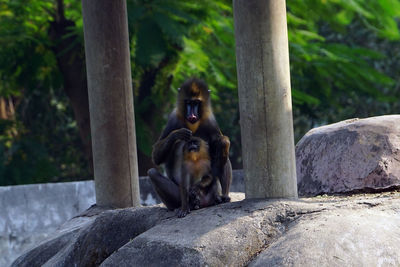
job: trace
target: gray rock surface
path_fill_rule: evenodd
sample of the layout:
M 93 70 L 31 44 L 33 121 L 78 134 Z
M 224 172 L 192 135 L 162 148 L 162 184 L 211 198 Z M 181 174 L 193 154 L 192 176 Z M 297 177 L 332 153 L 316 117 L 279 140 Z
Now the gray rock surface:
M 69 221 L 57 231 L 53 237 L 45 241 L 37 247 L 19 257 L 11 266 L 48 266 L 52 267 L 61 266 L 97 266 L 113 252 L 141 233 L 152 227 L 163 219 L 174 216 L 164 208 L 157 206 L 149 207 L 108 210 L 98 208 L 94 206 L 87 211 Z
M 269 202 L 261 201 L 244 201 L 225 204 L 197 211 L 182 219 L 169 220 L 161 223 L 148 231 L 142 234 L 121 248 L 107 259 L 101 266 L 244 266 L 263 248 L 267 246 L 277 237 L 283 234 L 288 223 L 298 217 L 295 210 L 300 208 L 296 202 L 284 201 L 275 201 Z M 311 206 L 304 209 L 311 211 L 318 206 Z
M 157 206 L 134 209 L 105 210 L 92 210 L 72 220 L 56 233 L 56 237 L 17 259 L 13 266 L 119 266 L 296 266 L 400 266 L 400 192 L 387 192 L 385 193 L 349 196 L 326 196 L 293 200 L 243 200 L 243 194 L 232 194 L 233 202 L 191 212 L 187 217 L 180 219 L 164 208 Z M 53 246 L 51 253 L 46 251 Z
M 380 190 L 400 186 L 400 115 L 389 115 L 364 119 L 353 119 L 313 129 L 308 132 L 296 145 L 296 157 L 298 189 L 300 195 L 314 195 L 328 193 L 358 192 Z
M 288 226 L 288 231 L 269 247 L 260 254 L 249 266 L 325 266 L 400 266 L 400 212 L 399 199 L 386 199 L 382 203 L 382 199 L 366 199 L 360 198 L 355 200 L 338 202 L 333 206 L 321 203 L 320 210 L 315 213 L 304 214 L 295 222 Z

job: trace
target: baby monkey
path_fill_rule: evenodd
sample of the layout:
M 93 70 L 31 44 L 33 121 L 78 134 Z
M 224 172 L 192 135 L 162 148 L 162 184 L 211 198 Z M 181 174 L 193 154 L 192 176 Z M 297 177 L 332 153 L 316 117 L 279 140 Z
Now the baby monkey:
M 221 202 L 221 186 L 218 180 L 214 178 L 211 173 L 211 164 L 208 144 L 200 138 L 192 136 L 190 140 L 186 142 L 183 148 L 183 162 L 181 175 L 182 179 L 180 185 L 181 207 L 178 211 L 178 217 L 184 217 L 189 213 L 191 209 L 197 209 L 216 204 Z

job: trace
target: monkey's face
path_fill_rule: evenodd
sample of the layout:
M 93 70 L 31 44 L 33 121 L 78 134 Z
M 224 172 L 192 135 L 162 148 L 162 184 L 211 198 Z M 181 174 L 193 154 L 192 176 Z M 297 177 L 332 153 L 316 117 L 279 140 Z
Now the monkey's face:
M 199 121 L 201 112 L 201 100 L 197 99 L 188 99 L 186 100 L 185 101 L 185 119 L 189 122 L 193 124 Z
M 210 107 L 209 98 L 210 93 L 207 86 L 203 81 L 196 79 L 192 79 L 185 82 L 179 90 L 178 99 L 178 112 L 186 122 L 193 125 L 199 122 L 206 117 L 209 112 Z
M 195 139 L 190 139 L 192 140 L 188 141 L 187 146 L 187 150 L 190 152 L 198 152 L 200 149 L 200 145 L 199 141 Z

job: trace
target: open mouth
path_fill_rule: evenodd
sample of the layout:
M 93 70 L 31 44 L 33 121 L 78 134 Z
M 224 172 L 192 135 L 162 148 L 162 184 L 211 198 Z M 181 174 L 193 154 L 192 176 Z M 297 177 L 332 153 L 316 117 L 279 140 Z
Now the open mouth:
M 198 121 L 198 117 L 193 115 L 191 117 L 190 115 L 187 119 L 189 122 L 193 124 L 197 122 Z

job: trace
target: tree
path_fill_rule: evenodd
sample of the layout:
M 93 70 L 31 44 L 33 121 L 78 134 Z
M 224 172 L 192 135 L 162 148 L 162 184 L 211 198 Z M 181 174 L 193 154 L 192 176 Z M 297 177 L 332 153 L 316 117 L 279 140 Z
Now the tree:
M 36 109 L 45 106 L 48 113 L 43 112 L 43 117 L 49 118 L 56 114 L 65 115 L 73 122 L 74 117 L 78 126 L 67 130 L 79 130 L 81 141 L 88 161 L 91 162 L 91 145 L 89 132 L 87 92 L 84 66 L 81 11 L 80 4 L 70 0 L 46 1 L 30 0 L 29 5 L 24 1 L 14 1 L 10 2 L 2 0 L 1 4 L 3 12 L 0 19 L 3 26 L 0 43 L 5 44 L 0 50 L 1 76 L 4 83 L 0 90 L 1 94 L 7 97 L 12 96 L 14 103 L 21 108 L 20 102 L 27 102 L 25 108 Z M 188 37 L 192 35 L 200 36 L 199 29 L 202 33 L 211 31 L 201 21 L 207 18 L 208 7 L 214 7 L 219 10 L 226 9 L 226 4 L 208 1 L 209 6 L 199 4 L 195 1 L 178 2 L 174 1 L 128 1 L 132 54 L 135 100 L 138 104 L 136 109 L 137 133 L 139 148 L 139 163 L 141 174 L 145 173 L 151 163 L 149 156 L 152 144 L 157 137 L 165 116 L 160 116 L 169 112 L 174 93 L 171 89 L 172 82 L 179 83 L 185 78 L 182 74 L 184 70 L 180 53 L 190 41 Z M 51 123 L 44 125 L 44 121 L 33 120 L 31 116 L 34 112 L 26 113 L 18 110 L 16 119 L 11 121 L 13 125 L 18 121 L 21 129 L 15 136 L 3 135 L 8 141 L 8 145 L 3 144 L 4 156 L 5 176 L 16 177 L 11 172 L 35 158 L 34 149 L 29 151 L 18 145 L 18 140 L 24 141 L 28 140 L 27 135 L 38 134 L 30 143 L 43 148 L 42 156 L 48 166 L 44 176 L 44 180 L 58 176 L 70 177 L 76 173 L 83 178 L 87 177 L 86 164 L 77 167 L 82 161 L 82 156 L 76 157 L 77 149 L 69 147 L 70 137 L 65 131 L 55 132 Z M 38 177 L 26 180 L 33 182 L 44 181 L 38 176 L 43 175 L 23 172 L 20 177 Z M 59 137 L 64 145 L 55 151 L 51 148 Z M 68 123 L 62 122 L 59 117 L 50 119 L 63 127 Z M 16 165 L 10 164 L 18 158 L 17 154 L 26 155 Z M 68 157 L 71 164 L 65 167 L 66 155 L 73 151 Z M 3 183 L 18 183 L 17 178 Z M 2 133 L 10 132 L 7 128 Z M 78 140 L 74 139 L 75 146 Z M 35 121 L 33 126 L 30 121 Z
M 0 0 L 0 133 L 0 184 L 9 184 L 90 178 L 88 159 L 90 143 L 85 112 L 78 109 L 86 109 L 82 96 L 85 74 L 84 66 L 81 9 L 79 1 L 65 0 Z M 355 116 L 368 116 L 397 111 L 400 82 L 392 78 L 399 76 L 397 47 L 399 40 L 398 20 L 400 0 L 287 0 L 289 44 L 295 132 L 297 141 L 309 128 Z M 233 26 L 231 1 L 226 0 L 184 1 L 160 0 L 127 0 L 131 45 L 132 73 L 135 103 L 135 111 L 140 172 L 142 176 L 151 164 L 149 157 L 152 145 L 157 138 L 166 119 L 166 115 L 172 108 L 177 88 L 186 77 L 195 76 L 205 79 L 211 86 L 214 111 L 224 133 L 230 137 L 232 142 L 231 157 L 235 167 L 241 167 L 240 135 Z
M 2 82 L 0 86 L 0 96 L 11 100 L 16 107 L 15 119 L 3 121 L 4 127 L 0 146 L 4 152 L 2 164 L 3 168 L 2 183 L 9 184 L 19 183 L 23 180 L 33 182 L 45 181 L 50 178 L 54 179 L 63 172 L 67 177 L 78 175 L 84 178 L 88 176 L 87 165 L 80 162 L 91 161 L 90 127 L 89 120 L 86 83 L 84 69 L 80 7 L 80 3 L 73 1 L 28 1 L 0 1 L 1 11 L 0 18 L 2 26 L 0 32 L 0 78 Z M 86 160 L 82 157 L 81 148 L 85 151 Z M 77 129 L 81 138 L 75 138 Z M 70 112 L 74 113 L 75 120 L 70 116 Z M 65 95 L 70 99 L 66 101 Z M 74 126 L 77 122 L 78 127 Z
M 396 102 L 395 81 L 387 74 L 391 73 L 375 67 L 386 59 L 382 52 L 387 49 L 376 50 L 370 42 L 356 41 L 356 36 L 375 36 L 375 42 L 386 40 L 387 44 L 395 40 L 399 40 L 400 36 L 396 18 L 400 17 L 400 0 L 384 0 L 380 1 L 362 0 L 343 1 L 292 0 L 288 2 L 288 17 L 293 99 L 295 107 L 295 116 L 296 134 L 297 140 L 309 129 L 318 125 L 329 123 L 356 116 L 370 116 L 382 113 L 395 112 L 394 108 L 370 109 L 372 103 L 392 103 Z M 351 30 L 356 26 L 357 31 Z M 364 110 L 368 106 L 369 111 Z
M 233 27 L 231 8 L 229 1 L 202 1 L 201 5 L 198 1 L 152 0 L 154 1 L 137 0 L 128 2 L 129 25 L 132 37 L 132 75 L 134 84 L 136 125 L 139 151 L 139 165 L 140 173 L 144 173 L 152 166 L 150 158 L 152 146 L 157 139 L 164 124 L 168 113 L 172 110 L 177 89 L 186 78 L 194 76 L 207 80 L 211 86 L 213 99 L 218 101 L 218 93 L 229 87 L 231 94 L 235 95 L 236 82 L 235 73 Z

